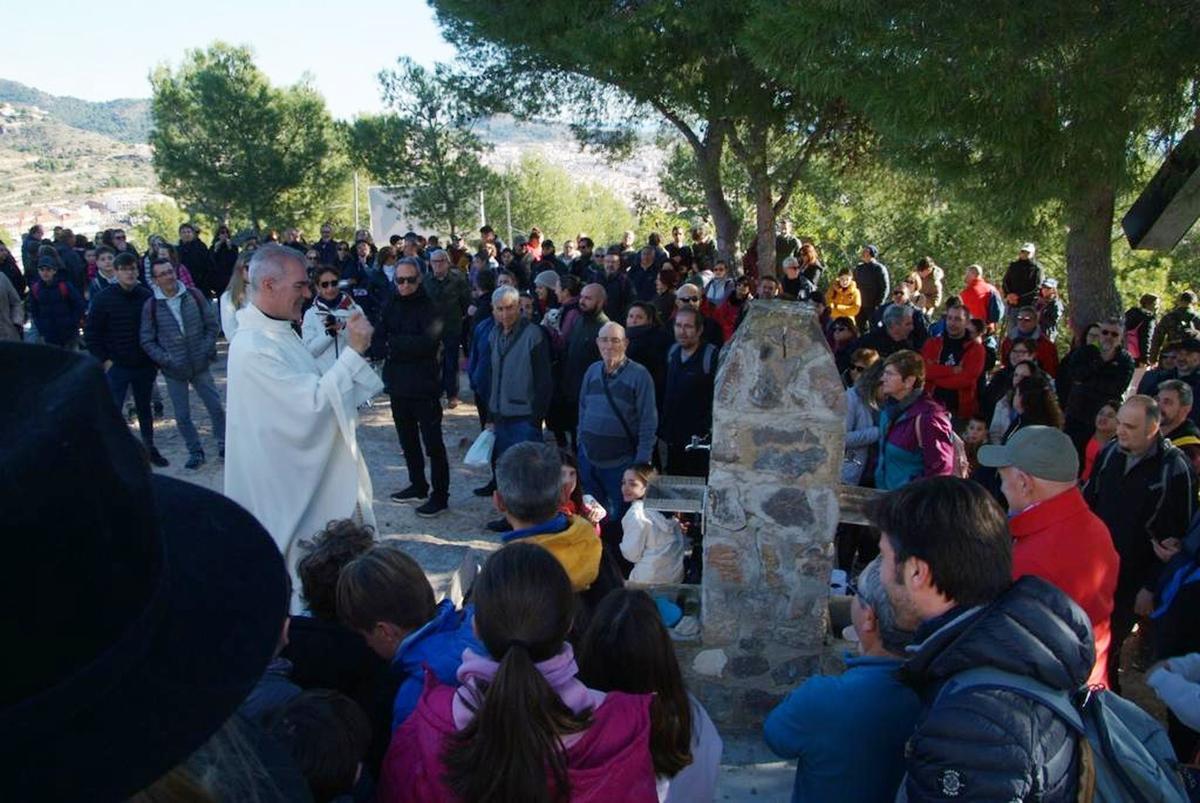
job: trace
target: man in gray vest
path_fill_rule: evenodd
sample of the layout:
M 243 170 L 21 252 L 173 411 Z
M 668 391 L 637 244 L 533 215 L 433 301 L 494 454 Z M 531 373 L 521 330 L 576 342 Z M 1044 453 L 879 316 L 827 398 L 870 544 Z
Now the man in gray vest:
M 496 433 L 492 456 L 493 467 L 506 450 L 517 443 L 542 441 L 542 425 L 549 407 L 552 389 L 550 344 L 540 327 L 520 315 L 520 294 L 512 286 L 502 286 L 493 291 L 492 300 L 496 326 L 491 339 L 491 382 L 488 409 L 488 426 Z M 490 530 L 505 531 L 510 528 L 504 518 L 488 524 Z

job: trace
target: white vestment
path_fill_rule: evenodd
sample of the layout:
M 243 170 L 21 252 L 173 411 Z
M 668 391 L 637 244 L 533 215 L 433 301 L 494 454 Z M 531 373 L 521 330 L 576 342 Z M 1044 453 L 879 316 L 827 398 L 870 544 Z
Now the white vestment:
M 332 520 L 353 517 L 357 508 L 364 524 L 374 526 L 371 480 L 356 439 L 357 407 L 382 390 L 381 380 L 357 351 L 347 348 L 324 374 L 289 322 L 268 317 L 251 303 L 237 312 L 237 336 L 230 345 L 228 364 L 225 494 L 254 514 L 275 540 L 291 573 L 295 593 L 300 592 L 296 572 L 299 539 L 312 537 Z

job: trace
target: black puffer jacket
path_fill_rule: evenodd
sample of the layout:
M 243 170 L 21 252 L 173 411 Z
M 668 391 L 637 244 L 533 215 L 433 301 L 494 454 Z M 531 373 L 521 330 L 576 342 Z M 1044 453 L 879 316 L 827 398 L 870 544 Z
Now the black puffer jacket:
M 982 608 L 961 609 L 921 627 L 913 655 L 900 670 L 901 678 L 915 688 L 929 708 L 906 746 L 906 776 L 902 793 L 908 801 L 941 801 L 951 798 L 966 801 L 1038 801 L 1042 803 L 1067 803 L 1076 799 L 1079 772 L 1076 734 L 1047 708 L 1013 692 L 975 687 L 955 691 L 937 699 L 942 684 L 960 671 L 980 666 L 989 666 L 1036 679 L 1055 689 L 1076 689 L 1086 681 L 1094 660 L 1093 638 L 1087 614 L 1058 589 L 1040 578 L 1025 575 L 992 603 Z
M 406 297 L 394 292 L 386 303 L 381 314 L 380 332 L 387 347 L 387 360 L 384 367 L 383 378 L 388 392 L 392 397 L 436 399 L 441 394 L 440 375 L 440 356 L 442 323 L 435 306 L 422 285 L 412 294 Z
M 88 348 L 94 357 L 101 362 L 112 360 L 116 365 L 132 369 L 153 367 L 154 363 L 142 348 L 140 338 L 142 313 L 147 301 L 153 298 L 153 293 L 140 283 L 127 291 L 115 282 L 93 298 L 86 320 L 85 335 Z

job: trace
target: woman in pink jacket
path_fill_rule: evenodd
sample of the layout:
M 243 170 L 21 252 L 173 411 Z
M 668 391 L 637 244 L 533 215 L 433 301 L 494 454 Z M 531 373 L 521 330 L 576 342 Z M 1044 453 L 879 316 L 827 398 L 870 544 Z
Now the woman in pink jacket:
M 656 777 L 650 746 L 649 694 L 604 693 L 587 687 L 576 677 L 578 670 L 570 644 L 565 641 L 573 619 L 575 598 L 568 578 L 557 559 L 540 546 L 514 542 L 490 557 L 473 586 L 476 630 L 489 656 L 465 650 L 456 689 L 429 681 L 417 709 L 394 734 L 382 769 L 379 800 L 386 803 L 501 800 L 547 802 L 554 800 L 657 802 Z

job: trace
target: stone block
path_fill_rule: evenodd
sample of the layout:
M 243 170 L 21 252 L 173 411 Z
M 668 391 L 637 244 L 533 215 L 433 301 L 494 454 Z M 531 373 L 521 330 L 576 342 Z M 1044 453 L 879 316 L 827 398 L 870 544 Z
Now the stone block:
M 696 655 L 692 663 L 693 670 L 699 674 L 711 677 L 720 677 L 728 661 L 727 655 L 723 649 L 708 649 L 700 652 Z

